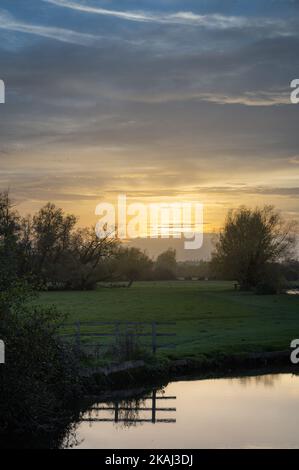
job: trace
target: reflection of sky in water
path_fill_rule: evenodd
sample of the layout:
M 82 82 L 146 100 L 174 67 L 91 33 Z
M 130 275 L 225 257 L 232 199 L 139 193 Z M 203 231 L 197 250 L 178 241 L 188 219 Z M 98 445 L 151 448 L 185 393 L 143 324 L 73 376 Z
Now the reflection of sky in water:
M 292 290 L 288 290 L 287 293 L 289 295 L 299 295 L 299 289 L 290 289 Z
M 175 423 L 136 423 L 132 426 L 111 422 L 85 422 L 80 424 L 77 431 L 79 447 L 84 448 L 235 448 L 252 448 L 261 447 L 266 448 L 295 447 L 299 448 L 299 441 L 297 430 L 299 419 L 299 377 L 287 374 L 237 378 L 196 381 L 185 381 L 169 384 L 164 391 L 165 395 L 178 398 L 171 400 L 157 400 L 157 407 L 176 407 L 176 412 L 157 411 L 157 417 L 175 418 Z M 93 411 L 84 415 L 86 417 L 96 417 L 96 412 L 100 417 L 114 418 L 114 411 L 102 410 L 99 412 Z M 129 403 L 129 407 L 151 407 L 151 399 Z M 139 419 L 151 417 L 151 411 L 141 411 L 136 415 Z M 96 406 L 113 406 L 111 402 L 107 404 L 97 404 Z M 127 407 L 129 402 L 124 401 L 119 406 Z M 159 391 L 156 396 L 162 396 Z

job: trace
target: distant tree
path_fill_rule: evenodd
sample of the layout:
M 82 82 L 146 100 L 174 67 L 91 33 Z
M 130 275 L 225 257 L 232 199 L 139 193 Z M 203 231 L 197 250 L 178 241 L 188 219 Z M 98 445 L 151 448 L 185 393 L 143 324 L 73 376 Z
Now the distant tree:
M 155 278 L 161 280 L 168 280 L 175 279 L 177 275 L 177 271 L 176 250 L 174 249 L 170 248 L 158 256 L 155 265 Z
M 186 261 L 177 263 L 177 276 L 186 280 L 194 278 L 200 279 L 202 280 L 211 277 L 210 262 L 202 260 L 198 261 Z
M 287 282 L 288 281 L 298 281 L 299 279 L 299 261 L 295 259 L 288 259 L 282 264 L 281 269 L 282 272 Z
M 134 281 L 140 280 L 147 279 L 151 276 L 151 272 L 153 264 L 152 260 L 148 256 L 145 252 L 137 248 L 133 247 L 120 247 L 117 253 L 115 258 L 114 269 L 114 276 L 124 280 L 128 281 L 128 288 L 132 285 Z
M 272 206 L 266 206 L 262 208 L 251 209 L 244 207 L 229 212 L 224 228 L 221 233 L 218 240 L 215 253 L 213 254 L 212 265 L 218 267 L 218 271 L 221 271 L 225 277 L 235 279 L 240 285 L 241 289 L 246 290 L 254 288 L 260 283 L 264 283 L 266 279 L 270 264 L 278 262 L 289 256 L 294 246 L 295 238 L 295 230 L 294 224 L 286 224 Z

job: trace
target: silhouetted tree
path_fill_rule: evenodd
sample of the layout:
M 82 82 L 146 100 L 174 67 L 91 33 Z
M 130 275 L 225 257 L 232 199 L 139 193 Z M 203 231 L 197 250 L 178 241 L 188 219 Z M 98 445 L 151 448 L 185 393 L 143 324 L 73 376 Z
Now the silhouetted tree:
M 71 276 L 71 286 L 80 289 L 91 289 L 95 287 L 96 283 L 106 278 L 107 274 L 107 265 L 109 260 L 116 255 L 119 246 L 119 242 L 117 238 L 111 236 L 109 232 L 100 239 L 95 232 L 95 228 L 86 228 L 82 229 L 77 229 L 73 234 L 71 238 L 71 247 L 68 259 L 69 267 L 68 272 L 73 273 Z
M 47 275 L 47 270 L 49 265 L 59 262 L 60 258 L 70 247 L 71 234 L 77 221 L 76 217 L 73 215 L 66 215 L 61 209 L 56 207 L 54 204 L 49 203 L 39 210 L 39 211 L 33 218 L 32 224 L 34 248 L 38 272 L 46 281 Z
M 132 285 L 134 281 L 139 280 L 148 279 L 150 275 L 152 269 L 153 263 L 146 253 L 137 248 L 133 247 L 120 247 L 118 251 L 116 256 L 113 270 L 115 275 L 119 278 L 128 281 L 128 288 Z
M 117 239 L 113 237 L 107 232 L 106 237 L 98 238 L 94 228 L 76 228 L 77 218 L 73 215 L 64 213 L 63 210 L 50 203 L 41 208 L 33 217 L 29 216 L 22 218 L 14 209 L 9 197 L 8 193 L 0 193 L 0 284 L 4 288 L 12 282 L 12 276 L 19 278 L 26 278 L 40 287 L 45 287 L 49 289 L 89 289 L 95 287 L 96 283 L 103 278 L 103 274 L 106 270 L 106 262 L 114 253 L 119 244 Z
M 19 271 L 19 263 L 18 259 L 19 249 L 18 244 L 20 228 L 20 218 L 15 210 L 7 192 L 2 192 L 0 195 L 0 290 L 5 290 L 18 277 Z
M 257 208 L 252 210 L 245 207 L 230 211 L 227 217 L 225 225 L 219 237 L 213 257 L 212 264 L 217 267 L 226 277 L 237 280 L 240 285 L 241 289 L 246 290 L 256 287 L 259 283 L 264 283 L 269 272 L 269 264 L 280 261 L 289 255 L 294 245 L 295 238 L 294 231 L 294 224 L 286 224 L 272 206 L 265 206 L 263 209 Z
M 168 280 L 175 279 L 177 275 L 176 249 L 169 248 L 169 249 L 162 253 L 158 256 L 155 265 L 155 278 L 161 280 Z

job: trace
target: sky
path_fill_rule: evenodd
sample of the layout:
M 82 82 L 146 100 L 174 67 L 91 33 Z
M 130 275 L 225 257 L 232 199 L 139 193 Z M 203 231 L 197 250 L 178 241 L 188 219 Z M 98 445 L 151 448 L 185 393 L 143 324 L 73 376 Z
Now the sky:
M 113 201 L 118 194 L 126 194 L 131 201 L 154 202 L 199 201 L 205 205 L 205 231 L 210 232 L 219 230 L 229 209 L 244 204 L 251 206 L 273 204 L 289 219 L 299 219 L 299 135 L 298 128 L 299 106 L 290 103 L 290 82 L 299 76 L 299 0 L 121 0 L 0 0 L 0 77 L 6 84 L 6 103 L 0 105 L 0 189 L 9 189 L 20 211 L 25 214 L 36 210 L 48 201 L 52 201 L 66 210 L 79 215 L 81 224 L 95 223 L 95 206 L 102 201 Z

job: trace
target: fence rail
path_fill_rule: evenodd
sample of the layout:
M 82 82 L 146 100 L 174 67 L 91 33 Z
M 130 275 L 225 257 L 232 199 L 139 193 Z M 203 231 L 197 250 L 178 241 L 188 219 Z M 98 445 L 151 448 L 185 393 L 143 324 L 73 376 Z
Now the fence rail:
M 154 355 L 158 349 L 176 348 L 176 343 L 160 343 L 159 338 L 171 338 L 177 335 L 173 332 L 163 332 L 159 331 L 159 327 L 172 327 L 176 325 L 176 322 L 148 322 L 116 321 L 84 322 L 78 321 L 73 323 L 65 323 L 61 326 L 63 330 L 60 334 L 65 338 L 74 338 L 78 352 L 86 348 L 94 348 L 99 355 L 99 349 L 107 347 L 107 341 L 98 341 L 101 339 L 114 339 L 115 344 L 119 338 L 126 337 L 148 338 L 151 342 L 142 345 L 150 347 Z M 109 327 L 109 331 L 100 331 L 104 327 Z M 93 338 L 96 339 L 96 342 L 89 341 Z M 108 345 L 112 345 L 111 341 Z M 69 332 L 70 328 L 73 331 Z
M 103 422 L 126 423 L 130 424 L 137 423 L 175 423 L 177 419 L 168 417 L 168 413 L 176 413 L 176 407 L 161 407 L 156 405 L 157 400 L 176 400 L 176 396 L 158 396 L 156 390 L 153 390 L 152 395 L 147 397 L 143 397 L 142 401 L 148 400 L 152 401 L 146 406 L 126 406 L 124 402 L 115 401 L 111 404 L 106 406 L 101 406 L 104 404 L 99 404 L 90 408 L 88 413 L 82 419 L 83 422 Z M 105 416 L 99 417 L 105 411 L 112 414 L 111 418 L 103 417 Z M 140 417 L 139 413 L 150 412 L 148 417 Z M 132 416 L 125 415 L 121 412 L 132 412 Z M 167 416 L 161 417 L 160 412 L 165 412 Z M 157 412 L 160 415 L 157 417 Z

